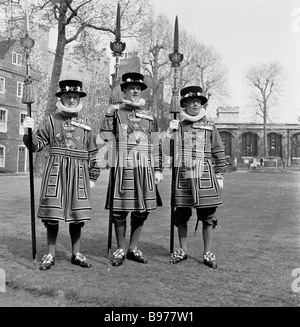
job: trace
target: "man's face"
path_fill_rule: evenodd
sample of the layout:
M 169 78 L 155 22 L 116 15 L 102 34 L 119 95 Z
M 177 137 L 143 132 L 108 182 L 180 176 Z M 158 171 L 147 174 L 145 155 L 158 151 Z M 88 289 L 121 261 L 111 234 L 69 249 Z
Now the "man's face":
M 186 108 L 187 114 L 192 115 L 190 116 L 195 116 L 199 114 L 201 107 L 201 101 L 199 99 L 195 98 L 193 99 L 191 99 L 186 102 Z
M 130 101 L 136 103 L 140 100 L 141 96 L 141 87 L 139 85 L 131 84 L 132 85 L 128 85 L 124 90 L 125 95 L 125 99 Z
M 63 93 L 61 96 L 61 101 L 64 106 L 71 108 L 76 108 L 78 106 L 80 99 L 80 95 L 77 93 L 69 92 L 71 93 Z

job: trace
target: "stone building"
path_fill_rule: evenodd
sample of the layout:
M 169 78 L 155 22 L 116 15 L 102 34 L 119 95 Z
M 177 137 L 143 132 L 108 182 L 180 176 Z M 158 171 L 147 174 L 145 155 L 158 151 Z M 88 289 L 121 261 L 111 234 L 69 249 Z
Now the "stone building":
M 263 157 L 265 166 L 281 167 L 283 165 L 298 165 L 300 161 L 300 124 L 294 123 L 276 123 L 267 125 L 267 151 L 268 155 L 264 158 L 264 128 L 262 124 L 247 122 L 240 122 L 240 112 L 239 107 L 219 107 L 217 110 L 217 117 L 213 120 L 219 131 L 225 146 L 225 153 L 228 160 L 233 160 L 237 158 L 238 166 L 243 167 L 247 166 L 254 161 L 254 164 L 259 165 L 260 158 Z
M 17 40 L 11 39 L 0 41 L 0 172 L 6 171 L 15 172 L 23 172 L 28 170 L 27 150 L 22 141 L 24 132 L 23 127 L 23 121 L 27 114 L 27 105 L 22 103 L 23 89 L 25 74 L 25 61 L 23 48 Z M 40 77 L 38 72 L 32 71 L 31 76 L 33 80 L 34 93 L 37 94 L 37 83 Z M 35 106 L 33 103 L 31 111 L 35 111 Z

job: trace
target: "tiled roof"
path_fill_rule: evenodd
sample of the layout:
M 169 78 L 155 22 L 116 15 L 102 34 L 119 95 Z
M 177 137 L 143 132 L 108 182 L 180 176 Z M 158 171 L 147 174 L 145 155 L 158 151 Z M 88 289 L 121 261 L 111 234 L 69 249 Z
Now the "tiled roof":
M 8 40 L 4 40 L 0 41 L 0 58 L 3 59 L 6 54 L 12 46 L 16 41 L 15 39 L 10 39 Z

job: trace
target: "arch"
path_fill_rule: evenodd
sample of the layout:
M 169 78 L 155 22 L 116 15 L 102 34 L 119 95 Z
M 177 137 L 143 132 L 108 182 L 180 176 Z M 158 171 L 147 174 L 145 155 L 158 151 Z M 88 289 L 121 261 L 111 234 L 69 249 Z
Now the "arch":
M 292 159 L 296 158 L 300 158 L 300 132 L 298 133 L 294 133 L 292 136 L 292 146 L 291 144 L 292 150 Z
M 225 150 L 225 156 L 232 156 L 232 134 L 230 132 L 226 131 L 220 131 L 219 133 L 221 137 Z
M 278 157 L 282 157 L 282 135 L 279 134 L 274 132 L 272 132 L 267 134 L 267 138 L 268 154 L 270 156 Z
M 242 134 L 242 156 L 245 156 L 254 157 L 258 156 L 258 135 L 255 133 L 250 132 L 246 132 Z

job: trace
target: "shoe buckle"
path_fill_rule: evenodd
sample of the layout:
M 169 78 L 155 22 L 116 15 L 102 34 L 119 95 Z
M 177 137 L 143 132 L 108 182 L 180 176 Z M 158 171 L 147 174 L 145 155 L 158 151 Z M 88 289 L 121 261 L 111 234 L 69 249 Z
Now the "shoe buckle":
M 139 250 L 136 246 L 133 250 L 132 248 L 132 252 L 133 252 L 135 256 L 140 257 L 142 257 L 143 254 L 141 250 Z
M 177 250 L 176 250 L 174 254 L 174 258 L 178 258 L 183 259 L 186 254 L 184 250 L 183 249 L 179 249 Z
M 52 263 L 53 259 L 54 259 L 52 255 L 49 253 L 50 254 L 45 254 L 42 259 L 42 263 L 45 264 Z
M 209 262 L 211 262 L 215 261 L 215 255 L 211 252 L 206 252 L 204 255 L 204 259 Z
M 81 262 L 86 262 L 86 259 L 84 255 L 80 253 L 76 253 L 75 256 L 76 259 Z
M 113 252 L 113 257 L 116 258 L 122 258 L 125 254 L 123 250 L 124 249 L 117 249 L 117 250 Z

